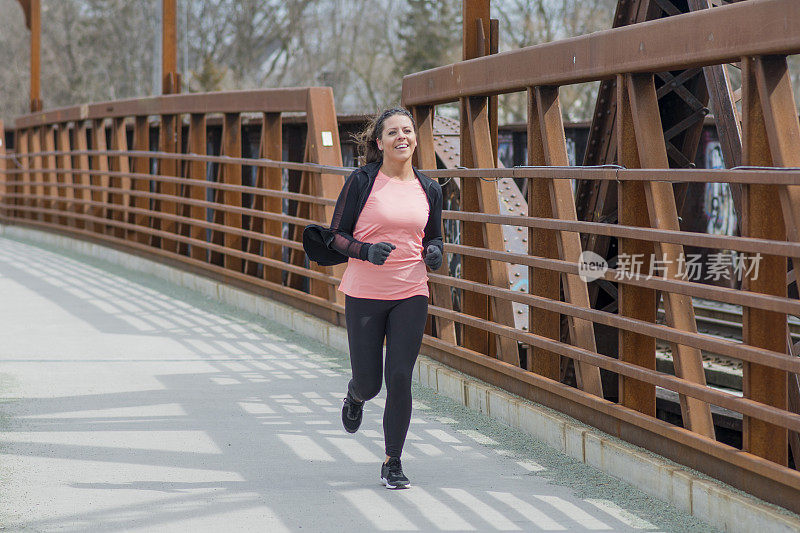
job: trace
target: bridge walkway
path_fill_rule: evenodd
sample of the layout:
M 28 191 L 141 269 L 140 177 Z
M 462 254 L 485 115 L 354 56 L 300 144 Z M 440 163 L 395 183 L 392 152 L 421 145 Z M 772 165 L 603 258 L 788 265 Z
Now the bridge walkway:
M 523 433 L 471 411 L 414 383 L 415 410 L 404 454 L 404 468 L 414 486 L 406 491 L 387 491 L 379 482 L 379 464 L 383 456 L 381 418 L 384 393 L 367 405 L 363 427 L 355 436 L 345 433 L 340 424 L 341 397 L 350 372 L 347 356 L 275 324 L 157 279 L 94 259 L 0 236 L 0 484 L 0 526 L 9 531 L 469 531 L 712 531 L 697 519 L 539 443 Z

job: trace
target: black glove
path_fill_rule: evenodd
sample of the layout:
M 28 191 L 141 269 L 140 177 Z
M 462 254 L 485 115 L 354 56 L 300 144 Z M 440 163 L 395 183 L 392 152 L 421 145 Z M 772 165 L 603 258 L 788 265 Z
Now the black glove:
M 382 242 L 371 244 L 370 243 L 367 252 L 367 260 L 376 265 L 383 265 L 391 252 L 397 247 L 390 243 Z
M 441 267 L 442 263 L 442 253 L 439 247 L 432 244 L 427 247 L 426 253 L 424 257 L 424 262 L 431 270 L 436 271 Z

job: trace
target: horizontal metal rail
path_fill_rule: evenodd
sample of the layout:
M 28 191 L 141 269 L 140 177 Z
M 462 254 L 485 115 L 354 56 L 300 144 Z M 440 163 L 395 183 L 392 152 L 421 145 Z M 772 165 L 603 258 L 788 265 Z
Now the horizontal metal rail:
M 85 189 L 102 192 L 108 192 L 146 198 L 173 202 L 186 205 L 202 207 L 222 212 L 240 214 L 285 223 L 305 226 L 315 222 L 311 219 L 261 211 L 250 208 L 230 206 L 216 202 L 197 200 L 180 196 L 143 191 L 129 190 L 116 187 L 106 187 L 87 185 L 75 185 L 74 189 Z M 10 193 L 6 197 L 45 201 L 66 201 L 79 202 L 79 200 L 68 200 L 64 197 L 58 196 Z M 124 210 L 126 207 L 97 201 L 86 201 L 86 205 L 108 208 L 114 210 Z M 154 212 L 147 212 L 155 216 L 160 217 L 162 213 Z M 58 185 L 48 185 L 44 187 L 58 187 Z M 36 183 L 34 182 L 22 182 L 26 183 Z
M 515 302 L 533 306 L 566 315 L 593 321 L 593 322 L 690 346 L 738 359 L 758 363 L 768 363 L 776 368 L 800 374 L 800 358 L 778 352 L 752 347 L 740 342 L 726 340 L 700 333 L 690 333 L 664 325 L 644 321 L 594 309 L 576 307 L 563 302 L 504 288 L 494 287 L 474 282 L 437 274 L 429 274 L 430 280 L 435 283 L 471 291 L 488 296 L 499 296 Z
M 169 95 L 104 102 L 74 106 L 40 112 L 20 117 L 16 121 L 16 128 L 29 128 L 47 124 L 139 116 L 188 114 L 237 113 L 249 112 L 268 113 L 291 112 L 303 112 L 307 110 L 308 95 L 310 91 L 330 91 L 330 88 L 314 87 L 302 87 L 298 88 L 246 90 L 208 93 L 194 93 Z
M 497 215 L 445 210 L 442 217 L 448 220 L 471 221 L 531 228 L 571 231 L 656 242 L 667 242 L 714 249 L 728 249 L 747 252 L 800 257 L 800 243 L 679 231 L 672 231 L 604 223 L 562 220 L 518 215 Z M 110 171 L 34 168 L 7 170 L 6 174 L 11 176 L 31 173 L 83 175 L 88 173 L 93 175 L 121 177 L 196 186 L 217 190 L 226 190 L 261 196 L 295 200 L 321 205 L 336 205 L 334 200 L 291 192 L 268 190 L 256 187 L 232 185 L 205 180 L 198 180 L 180 177 Z M 41 185 L 41 182 L 25 181 L 9 181 L 7 185 L 26 186 Z M 54 182 L 45 182 L 45 186 L 61 188 L 83 186 Z M 327 168 L 313 171 L 329 173 Z M 101 188 L 96 190 L 110 190 L 114 188 Z
M 182 185 L 202 187 L 215 190 L 239 192 L 256 196 L 294 200 L 319 205 L 335 205 L 335 201 L 310 195 L 276 190 L 271 190 L 245 185 L 235 185 L 205 180 L 199 180 L 174 176 L 155 175 L 127 172 L 94 170 L 90 171 L 74 169 L 57 169 L 36 168 L 32 169 L 19 169 L 6 171 L 6 175 L 26 175 L 34 172 L 44 174 L 93 175 L 98 176 L 121 177 L 150 181 L 157 183 L 173 183 Z M 54 182 L 45 182 L 43 186 L 61 188 L 87 188 L 100 191 L 110 191 L 117 188 Z M 42 186 L 42 182 L 32 181 L 8 181 L 8 186 Z M 177 197 L 182 201 L 184 197 Z M 224 205 L 219 207 L 224 210 Z M 120 189 L 127 192 L 126 189 Z
M 702 183 L 759 184 L 782 185 L 800 185 L 800 168 L 760 167 L 739 167 L 731 169 L 629 169 L 614 165 L 613 168 L 599 167 L 520 166 L 505 168 L 494 168 L 420 169 L 423 173 L 432 178 L 471 178 L 495 180 L 510 178 L 568 179 L 631 182 Z M 172 153 L 156 151 L 77 150 L 67 152 L 63 151 L 31 152 L 23 154 L 9 153 L 0 158 L 14 161 L 20 157 L 32 158 L 37 157 L 69 155 L 143 157 L 155 159 L 191 161 L 224 164 L 234 164 L 262 168 L 273 168 L 334 175 L 348 175 L 355 169 L 351 167 L 337 167 L 312 163 L 299 163 L 257 158 L 235 158 L 227 156 L 213 156 L 188 153 Z
M 274 236 L 243 229 L 233 228 L 223 225 L 183 216 L 126 206 L 113 208 L 120 212 L 146 215 L 160 219 L 180 222 L 199 226 L 207 229 L 214 230 L 254 239 L 260 241 L 292 248 L 299 250 L 303 249 L 302 243 Z M 109 204 L 101 202 L 77 199 L 68 199 L 63 197 L 43 196 L 28 194 L 11 193 L 5 196 L 9 199 L 41 199 L 56 204 L 71 204 L 90 207 L 98 211 Z M 83 213 L 75 213 L 67 209 L 50 208 L 50 212 L 58 211 L 59 216 L 65 216 L 69 219 L 75 219 L 83 217 Z M 15 204 L 1 203 L 0 204 L 9 210 L 16 209 L 25 210 L 29 212 L 36 212 L 34 207 L 19 207 Z M 130 194 L 151 197 L 163 197 L 164 195 L 139 194 L 135 191 Z M 95 190 L 107 190 L 110 188 L 102 188 L 90 186 L 83 186 Z M 92 220 L 96 222 L 100 220 L 90 217 L 83 220 Z M 261 218 L 265 216 L 257 215 Z

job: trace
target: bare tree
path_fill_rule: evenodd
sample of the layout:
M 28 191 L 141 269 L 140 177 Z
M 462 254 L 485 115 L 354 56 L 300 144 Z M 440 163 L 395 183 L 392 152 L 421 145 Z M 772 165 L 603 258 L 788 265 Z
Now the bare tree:
M 0 0 L 0 29 L 0 116 L 3 120 L 7 128 L 13 127 L 13 118 L 29 111 L 29 94 L 30 50 L 29 46 L 30 40 L 29 34 L 25 26 L 25 21 L 23 12 L 16 0 Z
M 611 28 L 616 0 L 590 0 L 582 2 L 576 2 L 568 0 L 495 0 L 492 4 L 492 16 L 498 18 L 500 23 L 500 51 L 520 48 Z M 598 83 L 563 86 L 560 92 L 560 99 L 565 120 L 574 121 L 591 119 Z M 500 109 L 500 121 L 506 123 L 524 121 L 527 115 L 527 103 L 525 94 L 515 94 L 502 97 Z
M 371 112 L 399 101 L 402 76 L 414 70 L 460 60 L 460 2 L 454 0 L 401 2 L 397 0 L 179 0 L 179 63 L 183 68 L 184 91 L 210 91 L 262 87 L 325 85 L 333 87 L 339 111 L 347 113 Z M 160 24 L 161 0 L 42 0 L 42 97 L 47 108 L 91 102 L 150 95 L 160 91 Z M 500 20 L 500 51 L 518 48 L 610 28 L 616 0 L 492 0 L 492 16 Z M 17 0 L 0 0 L 0 116 L 8 123 L 28 110 L 29 35 Z M 561 87 L 561 102 L 566 120 L 586 120 L 592 115 L 597 83 Z M 499 119 L 505 123 L 525 120 L 527 111 L 524 93 L 502 96 Z M 793 57 L 789 62 L 796 93 L 800 95 L 800 60 Z
M 188 2 L 188 27 L 183 30 L 188 32 L 187 62 L 190 66 L 187 74 L 190 88 L 197 90 L 218 90 L 228 88 L 247 88 L 263 86 L 268 84 L 279 85 L 287 73 L 292 40 L 301 31 L 302 21 L 312 1 L 308 0 L 206 0 L 202 2 Z M 213 86 L 206 86 L 208 82 L 213 82 Z

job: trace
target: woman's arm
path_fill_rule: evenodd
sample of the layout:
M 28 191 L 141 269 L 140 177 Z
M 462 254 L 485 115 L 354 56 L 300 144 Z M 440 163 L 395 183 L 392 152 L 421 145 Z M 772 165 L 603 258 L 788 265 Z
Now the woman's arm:
M 425 229 L 422 243 L 423 245 L 423 258 L 429 245 L 434 245 L 438 247 L 440 252 L 443 252 L 442 225 L 442 220 L 441 216 L 443 200 L 443 196 L 441 187 L 439 183 L 434 181 L 432 186 L 433 190 L 433 203 Z
M 337 200 L 330 228 L 334 235 L 333 240 L 329 243 L 329 247 L 347 256 L 367 261 L 367 254 L 370 245 L 356 239 L 352 235 L 356 219 L 356 211 L 359 198 L 359 190 L 357 176 L 360 170 L 356 170 L 348 176 Z

